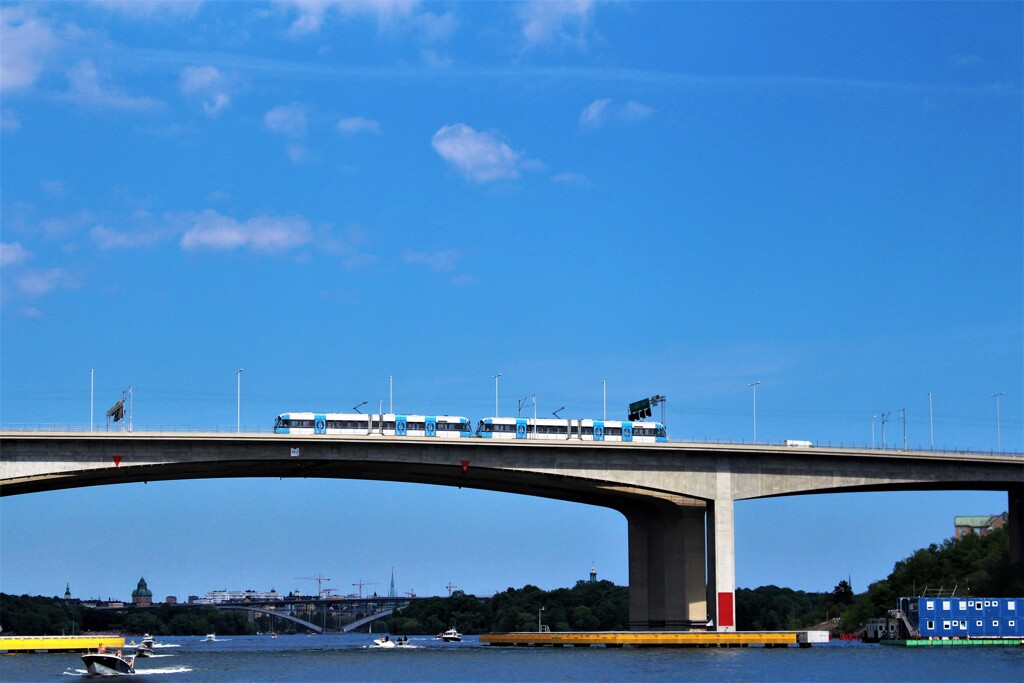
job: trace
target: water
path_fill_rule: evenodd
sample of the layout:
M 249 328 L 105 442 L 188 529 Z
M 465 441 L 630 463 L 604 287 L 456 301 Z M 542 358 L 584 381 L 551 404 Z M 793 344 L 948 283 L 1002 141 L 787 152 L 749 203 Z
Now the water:
M 909 648 L 837 642 L 810 648 L 669 649 L 539 648 L 508 648 L 482 645 L 472 636 L 459 643 L 443 643 L 427 636 L 409 638 L 414 648 L 372 649 L 372 635 L 352 634 L 313 636 L 246 636 L 203 643 L 202 637 L 158 637 L 157 645 L 179 645 L 155 650 L 160 656 L 139 660 L 138 673 L 133 679 L 158 683 L 215 682 L 332 681 L 403 682 L 427 681 L 462 682 L 520 682 L 548 681 L 588 683 L 634 681 L 872 681 L 1011 682 L 1024 683 L 1024 648 Z M 65 683 L 81 680 L 85 669 L 77 654 L 21 654 L 0 656 L 0 679 L 6 683 L 43 681 Z

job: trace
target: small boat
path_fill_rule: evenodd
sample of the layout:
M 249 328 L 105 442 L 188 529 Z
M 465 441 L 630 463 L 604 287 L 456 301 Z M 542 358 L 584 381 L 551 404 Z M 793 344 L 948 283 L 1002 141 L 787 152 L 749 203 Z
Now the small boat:
M 382 648 L 392 648 L 396 647 L 396 643 L 388 638 L 386 635 L 379 638 L 373 640 L 373 644 L 374 643 L 373 647 Z
M 436 638 L 445 642 L 461 642 L 462 635 L 453 627 L 438 635 Z
M 153 657 L 154 638 L 148 634 L 145 634 L 140 642 L 136 647 L 135 653 L 137 657 Z
M 134 663 L 134 657 L 125 658 L 118 654 L 102 652 L 100 653 L 91 653 L 82 655 L 82 659 L 86 666 L 89 674 L 95 676 L 126 675 L 135 674 Z
M 216 635 L 212 633 L 211 634 L 207 634 L 203 642 L 215 642 L 216 640 Z

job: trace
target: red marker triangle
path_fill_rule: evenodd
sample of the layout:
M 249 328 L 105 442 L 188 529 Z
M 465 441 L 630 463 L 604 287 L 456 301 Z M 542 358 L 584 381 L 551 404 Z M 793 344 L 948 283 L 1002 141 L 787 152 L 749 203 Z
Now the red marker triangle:
M 471 461 L 467 460 L 460 460 L 461 463 L 463 471 L 466 472 Z
M 113 456 L 113 459 L 115 466 L 119 467 L 120 463 L 122 459 L 122 456 Z

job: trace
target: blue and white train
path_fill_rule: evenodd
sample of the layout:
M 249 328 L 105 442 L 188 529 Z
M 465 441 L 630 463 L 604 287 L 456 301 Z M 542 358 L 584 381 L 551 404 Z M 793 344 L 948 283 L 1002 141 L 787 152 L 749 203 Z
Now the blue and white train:
M 466 417 L 444 415 L 435 416 L 387 414 L 380 415 L 333 413 L 293 412 L 278 415 L 275 421 L 274 433 L 281 434 L 371 435 L 453 438 L 471 437 L 473 433 L 470 421 Z
M 275 420 L 274 433 L 281 434 L 370 435 L 448 438 L 464 438 L 474 436 L 491 439 L 529 439 L 651 443 L 668 441 L 663 423 L 653 422 L 580 419 L 576 420 L 514 418 L 510 417 L 488 417 L 479 421 L 475 435 L 468 417 L 446 415 L 436 416 L 386 414 L 380 415 L 333 413 L 296 412 L 279 414 Z
M 651 443 L 668 441 L 664 425 L 658 422 L 653 422 L 581 419 L 577 420 L 564 420 L 545 418 L 537 419 L 506 417 L 489 417 L 479 421 L 476 433 L 478 437 L 496 439 L 541 439 Z

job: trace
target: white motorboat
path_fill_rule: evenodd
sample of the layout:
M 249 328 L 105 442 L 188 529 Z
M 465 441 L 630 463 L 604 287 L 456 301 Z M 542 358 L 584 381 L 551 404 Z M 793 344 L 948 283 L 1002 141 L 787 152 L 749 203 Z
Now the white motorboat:
M 135 653 L 137 657 L 153 657 L 154 638 L 148 634 L 145 633 L 140 643 L 136 647 Z
M 203 642 L 215 642 L 216 640 L 216 635 L 212 633 L 211 634 L 207 634 Z
M 435 637 L 445 642 L 461 642 L 462 635 L 453 627 Z
M 373 647 L 382 648 L 392 648 L 396 647 L 396 643 L 389 638 L 387 635 L 379 637 L 381 638 L 374 639 L 373 643 L 374 643 Z
M 118 654 L 102 652 L 100 653 L 91 653 L 82 655 L 82 659 L 85 664 L 89 674 L 95 676 L 128 675 L 136 673 L 134 666 L 134 657 L 125 658 Z

